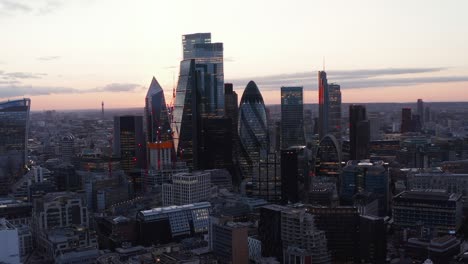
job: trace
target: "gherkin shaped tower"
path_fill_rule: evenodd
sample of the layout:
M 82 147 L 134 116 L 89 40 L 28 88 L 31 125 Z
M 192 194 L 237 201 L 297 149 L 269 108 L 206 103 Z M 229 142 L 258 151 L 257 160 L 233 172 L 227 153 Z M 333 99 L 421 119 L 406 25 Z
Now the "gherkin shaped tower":
M 258 163 L 266 158 L 269 151 L 269 139 L 266 110 L 262 96 L 255 82 L 250 81 L 245 89 L 240 102 L 239 111 L 238 132 L 240 144 L 240 155 L 239 160 L 243 178 L 248 179 L 252 178 L 254 169 Z

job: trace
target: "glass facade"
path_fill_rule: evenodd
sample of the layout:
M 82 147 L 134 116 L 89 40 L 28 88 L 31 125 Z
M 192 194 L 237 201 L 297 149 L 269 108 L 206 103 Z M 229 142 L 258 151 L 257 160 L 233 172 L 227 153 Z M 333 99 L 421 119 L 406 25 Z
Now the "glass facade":
M 328 85 L 329 103 L 329 108 L 328 133 L 333 134 L 340 144 L 342 140 L 341 135 L 341 120 L 342 116 L 341 111 L 341 100 L 342 102 L 341 96 L 340 85 L 332 83 Z
M 198 111 L 197 78 L 195 67 L 195 60 L 182 60 L 180 66 L 180 73 L 176 93 L 176 97 L 172 117 L 172 126 L 174 145 L 176 153 L 178 158 L 186 162 L 188 167 L 192 168 L 196 167 L 197 162 L 198 138 L 198 128 L 200 120 Z
M 22 176 L 27 160 L 27 148 L 29 125 L 30 99 L 25 98 L 25 99 L 16 100 L 0 103 L 0 186 L 0 193 L 8 191 L 8 187 L 12 180 L 16 177 Z
M 318 84 L 319 92 L 319 123 L 318 127 L 319 131 L 319 138 L 320 140 L 328 134 L 329 121 L 329 117 L 328 113 L 329 109 L 329 102 L 328 85 L 327 76 L 325 71 L 320 71 L 318 72 L 318 76 L 319 86 Z
M 322 139 L 319 144 L 317 151 L 315 162 L 315 176 L 326 176 L 335 178 L 337 182 L 341 171 L 341 161 L 342 161 L 340 148 L 338 142 L 334 136 L 329 134 Z
M 171 140 L 172 138 L 167 106 L 165 100 L 164 93 L 160 85 L 154 76 L 153 78 L 146 96 L 145 101 L 145 118 L 146 132 L 147 142 L 158 142 Z
M 243 178 L 251 179 L 253 174 L 253 170 L 261 160 L 265 160 L 269 149 L 269 139 L 266 110 L 262 96 L 256 84 L 252 81 L 250 81 L 247 86 L 240 101 L 239 114 L 238 130 L 240 145 L 240 154 L 239 161 Z
M 200 92 L 202 104 L 201 114 L 222 114 L 224 111 L 224 78 L 223 55 L 223 43 L 211 43 L 211 33 L 196 33 L 196 34 L 182 35 L 183 57 L 184 60 L 193 59 L 195 60 L 196 70 L 200 71 Z
M 304 135 L 303 116 L 303 87 L 281 87 L 281 149 L 285 149 L 289 147 L 294 146 L 305 145 Z

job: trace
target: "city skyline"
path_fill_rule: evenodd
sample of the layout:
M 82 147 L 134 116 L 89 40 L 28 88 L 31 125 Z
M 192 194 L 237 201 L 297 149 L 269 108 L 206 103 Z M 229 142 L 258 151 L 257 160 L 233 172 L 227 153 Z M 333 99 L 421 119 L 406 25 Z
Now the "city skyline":
M 142 102 L 153 75 L 159 80 L 166 96 L 166 102 L 171 103 L 172 88 L 177 84 L 178 64 L 183 55 L 181 42 L 182 35 L 201 32 L 212 33 L 212 41 L 224 43 L 225 82 L 233 83 L 235 92 L 240 93 L 250 80 L 256 81 L 266 104 L 280 104 L 280 86 L 304 86 L 304 103 L 317 103 L 317 72 L 324 67 L 330 79 L 341 85 L 344 103 L 386 102 L 411 102 L 422 97 L 425 102 L 444 101 L 468 101 L 468 96 L 465 91 L 468 84 L 467 28 L 459 26 L 468 22 L 462 11 L 468 9 L 468 3 L 461 1 L 449 6 L 444 1 L 375 3 L 371 1 L 322 3 L 318 2 L 298 1 L 288 5 L 263 1 L 226 3 L 226 12 L 211 12 L 203 7 L 213 5 L 199 5 L 187 2 L 182 9 L 177 3 L 144 1 L 137 5 L 122 1 L 33 1 L 14 1 L 0 0 L 0 28 L 7 38 L 0 53 L 0 101 L 25 97 L 33 99 L 32 110 L 67 109 L 98 109 L 103 100 L 108 108 L 142 107 Z M 195 20 L 195 15 L 205 12 L 212 14 L 217 22 L 207 16 Z M 253 20 L 238 19 L 240 15 L 258 18 Z M 113 12 L 105 12 L 111 3 Z M 163 9 L 158 17 L 153 14 Z

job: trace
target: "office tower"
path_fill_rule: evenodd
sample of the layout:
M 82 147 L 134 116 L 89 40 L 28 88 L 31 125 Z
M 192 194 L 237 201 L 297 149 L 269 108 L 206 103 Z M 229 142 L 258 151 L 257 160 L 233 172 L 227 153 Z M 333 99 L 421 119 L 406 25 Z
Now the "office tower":
M 325 231 L 327 242 L 327 247 L 332 257 L 333 263 L 347 263 L 358 262 L 359 256 L 359 213 L 356 207 L 332 207 L 312 206 L 308 208 L 308 213 L 314 215 L 315 225 L 317 229 Z
M 31 100 L 26 98 L 22 99 L 2 102 L 0 102 L 0 195 L 6 195 L 10 186 L 15 180 L 15 179 L 23 175 L 28 158 L 27 146 L 29 129 L 29 116 Z
M 20 263 L 20 245 L 19 240 L 18 229 L 14 225 L 10 223 L 4 218 L 0 218 L 0 244 L 2 245 L 0 248 L 0 263 Z
M 177 205 L 181 205 L 194 203 L 206 201 L 210 198 L 210 182 L 211 174 L 207 172 L 201 171 L 190 173 L 179 173 L 172 176 L 172 184 L 164 183 L 162 187 L 163 206 Z
M 325 71 L 318 71 L 318 75 L 319 105 L 319 112 L 318 129 L 319 139 L 321 139 L 328 133 L 329 123 L 329 94 L 327 76 Z
M 52 172 L 53 177 L 55 185 L 58 191 L 76 191 L 81 189 L 81 185 L 82 181 L 81 176 L 76 173 L 75 168 L 72 164 L 68 163 L 63 163 L 59 164 L 55 164 L 49 168 Z
M 195 60 L 185 60 L 180 62 L 180 73 L 178 83 L 176 90 L 176 95 L 173 112 L 172 129 L 173 133 L 174 146 L 178 160 L 184 161 L 190 169 L 198 169 L 199 147 L 199 134 L 201 118 L 199 108 L 199 94 L 198 89 L 197 74 L 195 70 Z
M 412 117 L 411 108 L 404 108 L 402 109 L 401 128 L 401 133 L 405 133 L 412 132 Z
M 334 135 L 338 142 L 341 142 L 341 129 L 342 131 L 341 122 L 341 94 L 340 85 L 331 82 L 328 86 L 329 103 L 328 120 L 328 133 Z
M 281 181 L 280 158 L 276 153 L 269 153 L 266 159 L 259 162 L 258 167 L 254 173 L 252 180 L 252 195 L 270 202 L 279 202 L 281 199 Z
M 62 160 L 67 162 L 71 162 L 73 157 L 74 157 L 74 137 L 72 134 L 68 134 L 60 138 L 59 146 L 60 148 L 60 153 Z
M 36 233 L 38 233 L 42 230 L 73 226 L 71 225 L 89 227 L 88 212 L 85 202 L 84 194 L 69 192 L 56 192 L 54 193 L 49 193 L 41 197 L 39 197 L 34 200 L 33 215 L 33 227 Z
M 207 202 L 200 202 L 202 203 L 188 204 L 181 206 L 172 206 L 155 208 L 138 212 L 136 217 L 137 225 L 137 230 L 139 238 L 139 244 L 146 246 L 161 244 L 165 244 L 170 242 L 179 241 L 183 238 L 200 235 L 207 234 L 209 227 L 209 217 L 211 209 L 211 204 Z
M 169 115 L 165 99 L 163 90 L 158 82 L 155 77 L 153 77 L 145 98 L 145 108 L 144 117 L 145 125 L 146 141 L 152 143 L 159 142 L 163 141 L 163 142 L 172 140 L 172 134 L 169 119 Z
M 369 119 L 367 119 L 366 110 L 365 106 L 361 105 L 350 105 L 349 110 L 350 134 L 350 159 L 353 160 L 361 159 L 365 159 L 369 158 L 370 129 Z
M 224 77 L 223 54 L 223 43 L 211 43 L 211 33 L 195 33 L 195 34 L 182 35 L 183 56 L 183 60 L 195 59 L 195 68 L 200 72 L 200 90 L 201 100 L 203 107 L 201 110 L 202 114 L 223 114 L 224 110 Z
M 419 118 L 419 122 L 422 126 L 424 123 L 424 103 L 422 99 L 418 99 L 417 102 L 417 114 Z
M 210 235 L 213 253 L 221 263 L 234 263 L 245 264 L 249 263 L 248 236 L 248 229 L 246 225 L 242 223 L 238 223 L 213 217 L 211 219 L 212 222 L 210 231 L 212 234 Z
M 283 246 L 283 263 L 293 264 L 296 263 L 330 263 L 330 255 L 327 249 L 327 239 L 324 231 L 318 230 L 317 225 L 316 227 L 314 216 L 306 211 L 304 208 L 287 208 L 281 212 L 281 235 Z
M 360 259 L 366 263 L 372 263 L 381 264 L 386 263 L 387 251 L 387 228 L 384 219 L 385 218 L 363 215 L 360 216 L 359 233 L 359 239 Z
M 252 177 L 254 168 L 261 160 L 265 159 L 269 150 L 269 140 L 267 118 L 266 111 L 262 96 L 256 84 L 252 81 L 250 81 L 245 89 L 240 102 L 238 129 L 240 145 L 240 163 L 243 179 L 251 179 Z
M 238 106 L 238 97 L 237 93 L 233 90 L 233 84 L 231 83 L 226 83 L 224 84 L 225 94 L 224 98 L 225 102 L 225 113 L 226 117 L 230 118 L 232 122 L 233 147 L 237 141 L 238 131 L 237 132 L 238 124 L 238 115 L 239 111 Z
M 421 189 L 417 190 L 405 191 L 397 195 L 393 199 L 393 212 L 394 226 L 399 230 L 406 228 L 415 230 L 420 226 L 436 231 L 440 234 L 455 234 L 462 222 L 462 205 L 461 194 L 455 194 L 441 190 Z
M 230 118 L 214 116 L 202 117 L 202 129 L 200 133 L 201 140 L 200 141 L 200 146 L 199 169 L 207 169 L 224 168 L 233 171 L 233 159 L 232 155 L 233 151 L 232 138 L 232 122 Z
M 426 106 L 424 112 L 424 122 L 431 122 L 431 110 L 429 106 Z
M 321 140 L 317 148 L 317 151 L 315 159 L 315 169 L 314 167 L 315 176 L 323 176 L 330 177 L 335 179 L 335 183 L 338 183 L 338 178 L 341 172 L 342 155 L 339 143 L 333 135 L 328 134 Z
M 282 262 L 283 256 L 282 252 L 283 248 L 283 245 L 281 233 L 281 212 L 287 208 L 287 207 L 274 204 L 269 204 L 271 205 L 266 205 L 260 208 L 260 216 L 258 229 L 259 233 L 259 238 L 261 242 L 261 253 L 263 257 L 276 257 L 278 261 Z
M 304 147 L 291 147 L 281 151 L 281 200 L 284 204 L 289 202 L 294 203 L 298 202 L 302 198 L 305 183 L 305 179 L 308 175 L 308 170 L 304 166 L 306 165 L 304 153 Z
M 339 190 L 341 203 L 345 205 L 351 205 L 355 204 L 355 199 L 357 194 L 364 194 L 368 196 L 367 203 L 377 200 L 378 205 L 377 216 L 386 216 L 388 207 L 389 183 L 389 177 L 387 168 L 384 165 L 383 161 L 357 160 L 350 160 L 343 169 L 340 178 L 340 186 Z
M 339 199 L 337 186 L 336 179 L 329 177 L 315 176 L 317 177 L 312 177 L 311 181 L 310 186 L 307 190 L 308 190 L 307 195 L 307 203 L 313 205 L 332 207 L 335 207 L 339 205 Z
M 146 149 L 145 138 L 143 130 L 143 120 L 142 116 L 114 116 L 114 124 L 113 151 L 115 155 L 121 158 L 121 166 L 122 168 L 128 176 L 141 173 L 141 170 L 146 168 Z
M 314 134 L 314 119 L 312 113 L 313 112 L 309 109 L 306 109 L 304 112 L 304 128 L 305 140 L 306 144 L 312 142 L 313 140 Z
M 305 145 L 304 135 L 303 114 L 303 87 L 281 87 L 281 149 L 285 149 L 289 147 L 294 146 Z
M 380 128 L 381 130 L 382 122 L 382 118 L 379 113 L 368 113 L 368 118 L 370 126 L 370 138 L 371 142 L 374 141 L 380 140 L 382 138 L 381 133 L 382 135 Z

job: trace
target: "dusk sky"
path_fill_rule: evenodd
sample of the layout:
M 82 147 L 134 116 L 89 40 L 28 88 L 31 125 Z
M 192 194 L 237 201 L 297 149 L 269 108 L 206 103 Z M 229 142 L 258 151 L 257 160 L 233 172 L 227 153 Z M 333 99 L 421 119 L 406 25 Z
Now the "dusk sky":
M 323 57 L 330 82 L 340 83 L 344 102 L 407 102 L 422 98 L 426 101 L 468 101 L 468 0 L 436 1 L 390 1 L 370 0 L 366 1 L 262 0 L 211 1 L 107 0 L 67 0 L 59 1 L 37 0 L 0 0 L 0 101 L 24 96 L 32 98 L 32 110 L 55 109 L 82 109 L 99 108 L 102 100 L 108 108 L 143 107 L 145 94 L 153 76 L 159 80 L 169 101 L 179 73 L 179 63 L 182 57 L 181 36 L 188 33 L 211 32 L 213 42 L 224 42 L 225 82 L 232 82 L 240 97 L 249 79 L 257 82 L 267 104 L 280 104 L 280 86 L 299 85 L 305 86 L 305 103 L 317 103 L 317 71 L 323 68 Z

